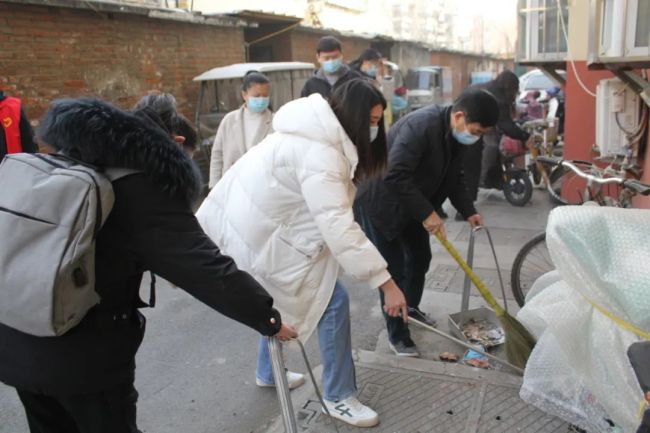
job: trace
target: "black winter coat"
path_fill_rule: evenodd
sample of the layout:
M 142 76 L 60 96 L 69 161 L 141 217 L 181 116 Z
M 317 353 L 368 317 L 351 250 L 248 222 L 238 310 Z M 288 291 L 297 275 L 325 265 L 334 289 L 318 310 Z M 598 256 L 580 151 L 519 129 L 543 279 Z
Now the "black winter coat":
M 494 81 L 478 86 L 484 88 L 493 94 L 497 100 L 499 108 L 499 117 L 495 133 L 500 132 L 513 139 L 525 142 L 530 137 L 529 133 L 519 127 L 512 119 L 512 102 L 507 100 L 503 90 L 498 87 Z
M 360 73 L 351 69 L 346 64 L 341 67 L 346 69 L 345 71 L 333 86 L 329 83 L 321 69 L 316 70 L 313 76 L 307 80 L 301 92 L 301 97 L 306 97 L 314 93 L 319 93 L 324 99 L 328 100 L 333 89 L 345 82 L 351 79 L 363 77 Z
M 142 305 L 138 293 L 143 273 L 150 270 L 178 286 L 217 311 L 266 335 L 274 335 L 279 329 L 281 321 L 278 312 L 272 308 L 273 299 L 251 276 L 238 269 L 232 259 L 221 254 L 218 247 L 204 234 L 190 207 L 190 201 L 200 189 L 200 183 L 195 166 L 166 134 L 132 115 L 95 100 L 68 101 L 56 105 L 42 121 L 44 141 L 86 162 L 101 166 L 124 167 L 143 171 L 114 181 L 115 204 L 96 241 L 96 289 L 102 299 L 76 327 L 60 337 L 33 337 L 0 324 L 0 380 L 8 385 L 34 392 L 62 395 L 96 392 L 134 379 L 135 355 L 144 335 L 145 319 L 136 309 Z
M 462 166 L 463 156 L 466 146 L 459 143 L 453 138 L 449 127 L 451 108 L 432 105 L 415 111 L 404 117 L 391 127 L 388 136 L 389 155 L 387 172 L 380 178 L 371 180 L 360 186 L 357 195 L 357 203 L 368 215 L 375 226 L 387 239 L 392 240 L 412 221 L 422 222 L 448 198 L 459 212 L 466 218 L 476 213 L 464 182 Z

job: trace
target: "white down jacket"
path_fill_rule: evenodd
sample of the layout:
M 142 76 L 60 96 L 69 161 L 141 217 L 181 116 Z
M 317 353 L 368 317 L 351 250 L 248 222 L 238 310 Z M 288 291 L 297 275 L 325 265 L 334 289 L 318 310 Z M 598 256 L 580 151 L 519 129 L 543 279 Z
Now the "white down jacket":
M 269 291 L 285 321 L 296 326 L 301 338 L 307 339 L 315 329 L 330 300 L 341 265 L 348 274 L 376 288 L 390 279 L 386 262 L 353 219 L 352 205 L 355 193 L 353 179 L 358 159 L 356 149 L 326 101 L 318 93 L 286 104 L 275 115 L 273 125 L 275 132 L 245 154 L 225 175 L 210 193 L 197 213 L 197 218 L 206 232 L 226 254 L 234 258 L 240 268 L 249 272 Z

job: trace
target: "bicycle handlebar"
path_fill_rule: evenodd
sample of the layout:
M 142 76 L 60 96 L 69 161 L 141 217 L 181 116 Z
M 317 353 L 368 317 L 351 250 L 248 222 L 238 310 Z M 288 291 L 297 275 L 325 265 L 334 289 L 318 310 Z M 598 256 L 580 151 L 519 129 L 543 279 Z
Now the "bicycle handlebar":
M 578 176 L 589 181 L 602 185 L 607 184 L 618 184 L 636 193 L 644 195 L 650 195 L 650 185 L 638 181 L 633 179 L 627 179 L 616 177 L 601 178 L 585 172 L 575 165 L 578 164 L 593 166 L 593 164 L 589 162 L 576 160 L 574 161 L 563 160 L 555 157 L 540 156 L 535 159 L 538 162 L 555 166 L 562 165 L 562 166 L 570 169 Z
M 633 179 L 625 180 L 623 184 L 625 187 L 639 194 L 646 196 L 650 195 L 650 185 L 643 183 Z

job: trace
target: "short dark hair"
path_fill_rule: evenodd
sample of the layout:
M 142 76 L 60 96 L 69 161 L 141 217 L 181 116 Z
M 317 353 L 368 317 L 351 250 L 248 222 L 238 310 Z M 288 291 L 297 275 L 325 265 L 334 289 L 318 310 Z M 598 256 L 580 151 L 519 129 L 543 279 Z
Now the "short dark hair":
M 175 97 L 168 93 L 164 93 L 157 91 L 151 91 L 150 93 L 139 100 L 134 107 L 134 111 L 139 117 L 144 118 L 162 128 L 168 134 L 173 134 L 177 115 L 177 105 Z M 152 115 L 154 112 L 158 117 Z
M 354 78 L 346 81 L 335 88 L 330 99 L 330 106 L 348 136 L 356 147 L 359 161 L 354 176 L 354 182 L 359 183 L 383 172 L 387 164 L 388 154 L 383 115 L 379 122 L 379 132 L 374 142 L 370 142 L 370 110 L 377 105 L 382 105 L 384 110 L 387 105 L 385 98 L 381 92 L 372 81 L 366 78 Z
M 452 107 L 452 112 L 456 112 L 461 111 L 465 114 L 467 123 L 478 123 L 485 128 L 492 127 L 497 124 L 499 116 L 499 108 L 498 103 L 493 94 L 486 90 L 475 88 L 468 88 L 462 92 L 460 96 L 455 101 Z
M 198 149 L 198 135 L 196 130 L 190 121 L 186 117 L 179 113 L 178 116 L 178 122 L 176 128 L 176 135 L 182 136 L 186 139 L 182 144 L 183 148 L 194 150 Z
M 149 123 L 156 126 L 165 131 L 169 135 L 176 135 L 185 137 L 185 141 L 183 147 L 195 150 L 198 145 L 198 136 L 196 131 L 189 120 L 178 112 L 176 100 L 174 96 L 168 93 L 163 93 L 154 91 L 140 99 L 134 108 L 134 114 Z
M 270 84 L 269 78 L 263 74 L 256 71 L 249 71 L 243 78 L 242 91 L 246 91 L 250 89 L 254 84 Z
M 323 36 L 318 42 L 316 49 L 318 55 L 322 52 L 338 51 L 342 51 L 342 46 L 340 40 L 333 36 Z

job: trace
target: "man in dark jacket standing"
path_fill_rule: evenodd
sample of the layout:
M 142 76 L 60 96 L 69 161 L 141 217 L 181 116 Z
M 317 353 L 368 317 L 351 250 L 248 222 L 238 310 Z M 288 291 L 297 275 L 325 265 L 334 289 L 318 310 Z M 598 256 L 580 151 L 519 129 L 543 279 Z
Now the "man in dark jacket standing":
M 0 162 L 7 153 L 36 153 L 38 150 L 33 138 L 33 131 L 22 107 L 20 99 L 6 96 L 2 90 L 0 93 Z
M 389 154 L 387 173 L 381 178 L 372 180 L 360 187 L 355 202 L 355 214 L 365 232 L 387 261 L 389 271 L 405 294 L 409 308 L 409 315 L 430 324 L 436 324 L 419 309 L 425 278 L 431 259 L 429 234 L 440 233 L 444 235 L 444 223 L 435 210 L 448 198 L 472 226 L 483 225 L 482 217 L 476 212 L 463 179 L 462 162 L 465 149 L 477 141 L 497 123 L 498 113 L 497 100 L 488 92 L 476 88 L 464 91 L 452 106 L 429 106 L 416 111 L 399 120 L 390 130 L 388 137 Z M 398 356 L 420 356 L 403 319 L 386 316 L 390 347 Z
M 113 182 L 115 205 L 96 238 L 95 288 L 101 299 L 74 328 L 59 337 L 35 337 L 0 324 L 0 381 L 17 389 L 32 433 L 137 433 L 136 416 L 137 392 L 134 387 L 135 355 L 144 336 L 145 318 L 137 309 L 143 305 L 138 293 L 144 271 L 151 271 L 180 287 L 210 307 L 268 336 L 275 335 L 282 339 L 296 335 L 294 329 L 282 323 L 279 312 L 272 307 L 274 299 L 248 274 L 239 270 L 231 258 L 224 256 L 202 230 L 191 209 L 191 204 L 198 195 L 201 183 L 195 167 L 173 139 L 181 139 L 169 124 L 166 131 L 156 125 L 164 122 L 148 122 L 98 100 L 81 99 L 56 101 L 41 122 L 40 137 L 43 142 L 73 158 L 101 167 L 129 168 L 138 171 Z
M 315 93 L 321 94 L 323 98 L 328 99 L 334 87 L 352 78 L 358 78 L 362 76 L 359 73 L 351 69 L 344 63 L 341 42 L 336 38 L 332 36 L 325 36 L 319 40 L 316 49 L 318 62 L 321 66 L 305 84 L 301 92 L 301 97 L 305 97 Z

